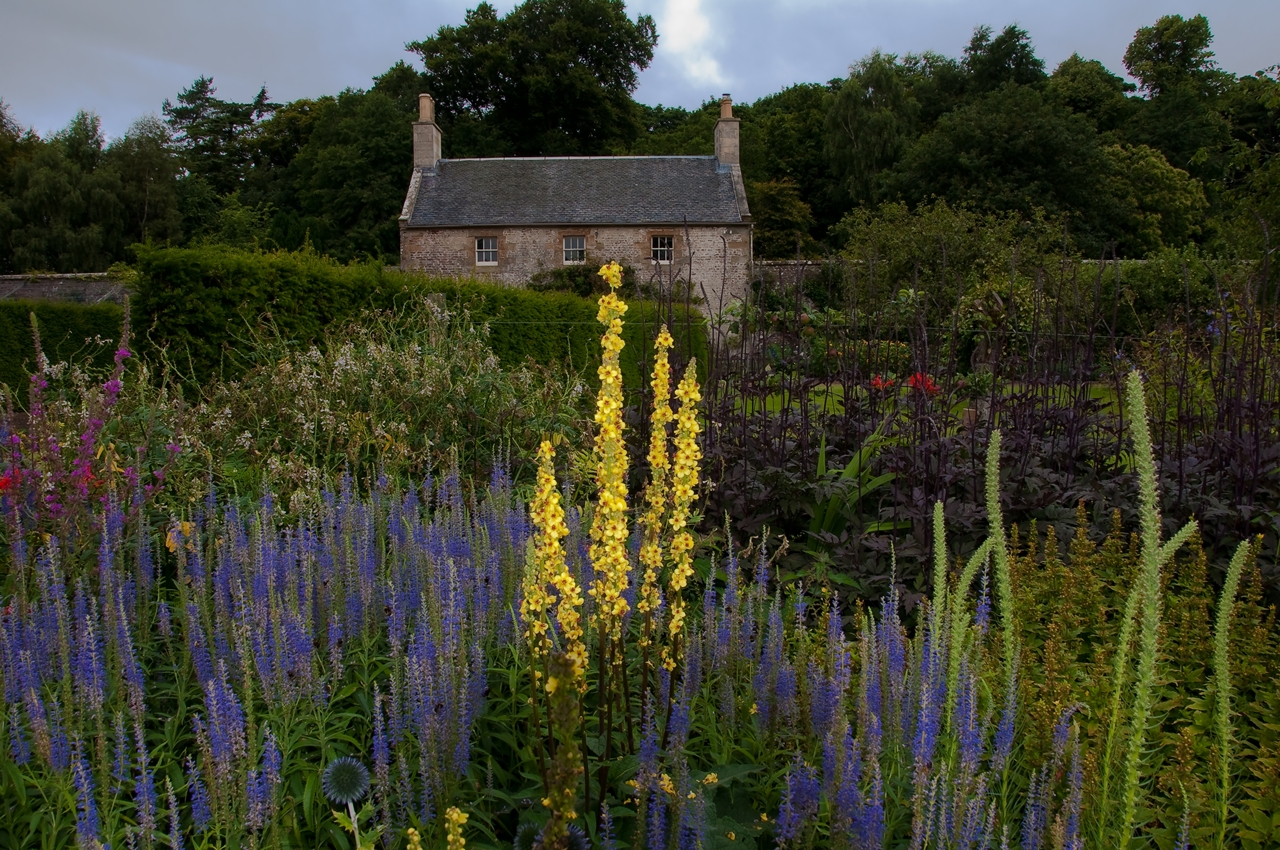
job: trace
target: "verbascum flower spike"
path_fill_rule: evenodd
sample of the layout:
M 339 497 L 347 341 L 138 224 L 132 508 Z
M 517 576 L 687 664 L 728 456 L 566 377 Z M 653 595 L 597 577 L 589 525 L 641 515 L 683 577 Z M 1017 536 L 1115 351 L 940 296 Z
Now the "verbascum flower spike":
M 657 610 L 660 603 L 659 580 L 663 559 L 661 540 L 663 519 L 667 503 L 667 478 L 671 465 L 668 453 L 668 436 L 667 427 L 674 417 L 670 404 L 670 368 L 667 353 L 674 343 L 667 327 L 663 324 L 655 342 L 656 353 L 651 384 L 654 394 L 654 404 L 650 422 L 651 431 L 648 458 L 650 469 L 650 481 L 646 495 L 646 511 L 643 521 L 645 533 L 639 556 L 644 569 L 643 581 L 637 603 L 637 611 L 647 615 Z M 647 628 L 642 638 L 642 646 L 647 646 L 650 640 Z
M 592 524 L 589 556 L 596 575 L 590 591 L 596 601 L 601 634 L 610 640 L 619 637 L 623 618 L 630 606 L 624 594 L 628 585 L 627 456 L 623 439 L 622 398 L 622 380 L 619 357 L 624 344 L 622 337 L 623 320 L 627 306 L 615 293 L 621 282 L 621 267 L 614 262 L 601 268 L 600 274 L 610 286 L 610 291 L 600 298 L 597 320 L 607 328 L 601 339 L 602 361 L 598 373 L 601 383 L 594 420 L 598 428 L 594 448 L 598 494 L 597 505 Z
M 548 556 L 559 548 L 562 537 L 546 533 L 547 514 L 552 500 L 559 508 L 559 495 L 556 491 L 551 463 L 554 453 L 549 441 L 543 440 L 539 450 L 539 466 L 537 488 L 531 507 L 532 519 L 538 531 L 537 536 L 528 544 L 531 550 L 530 557 L 526 559 L 521 606 L 521 616 L 525 625 L 525 638 L 529 646 L 534 680 L 541 679 L 541 665 L 549 652 L 550 642 L 548 631 L 547 614 L 553 600 L 548 590 L 549 578 L 546 565 Z
M 568 567 L 561 542 L 569 533 L 554 473 L 554 450 L 549 441 L 543 440 L 538 453 L 539 464 L 536 489 L 531 508 L 532 519 L 536 529 L 533 572 L 542 586 L 531 590 L 545 594 L 547 583 L 555 588 L 559 596 L 555 613 L 566 655 L 571 663 L 573 684 L 581 690 L 586 689 L 585 673 L 587 662 L 581 619 L 583 600 L 580 587 Z M 545 618 L 541 638 L 545 642 L 539 652 L 544 653 L 546 649 Z
M 570 688 L 561 687 L 561 683 L 571 675 L 572 663 L 565 653 L 555 653 L 550 657 L 547 687 L 551 724 L 555 731 L 556 746 L 548 772 L 546 785 L 547 795 L 542 801 L 550 816 L 542 832 L 541 845 L 546 848 L 564 848 L 568 842 L 570 822 L 578 818 L 575 807 L 578 784 L 584 772 L 582 754 L 576 739 L 581 703 L 580 696 Z
M 464 850 L 466 842 L 462 835 L 462 827 L 468 822 L 468 815 L 462 812 L 456 807 L 450 806 L 445 813 L 446 829 L 446 841 L 448 850 Z
M 664 651 L 664 665 L 669 670 L 674 669 L 677 659 L 679 638 L 685 617 L 685 609 L 682 593 L 693 573 L 692 560 L 693 538 L 687 528 L 689 512 L 699 480 L 699 465 L 702 455 L 697 439 L 701 429 L 697 419 L 697 406 L 701 399 L 696 373 L 696 360 L 691 360 L 676 392 L 680 405 L 676 420 L 675 453 L 672 475 L 672 505 L 670 522 L 673 538 L 670 546 L 672 566 L 669 582 L 670 604 L 669 642 Z

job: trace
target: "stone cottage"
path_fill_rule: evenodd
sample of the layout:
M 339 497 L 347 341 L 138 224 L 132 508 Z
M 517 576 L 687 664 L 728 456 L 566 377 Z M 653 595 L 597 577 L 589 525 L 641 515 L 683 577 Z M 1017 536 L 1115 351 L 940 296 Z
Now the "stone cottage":
M 510 285 L 524 285 L 535 273 L 560 266 L 613 260 L 634 267 L 641 281 L 657 275 L 689 277 L 691 253 L 693 292 L 704 297 L 712 313 L 746 295 L 751 274 L 752 228 L 740 166 L 739 120 L 733 117 L 730 95 L 724 95 L 715 132 L 715 156 L 535 157 L 444 159 L 441 155 L 441 131 L 435 122 L 433 98 L 423 93 L 419 99 L 420 115 L 414 126 L 414 169 L 400 219 L 400 268 L 442 275 L 476 277 Z

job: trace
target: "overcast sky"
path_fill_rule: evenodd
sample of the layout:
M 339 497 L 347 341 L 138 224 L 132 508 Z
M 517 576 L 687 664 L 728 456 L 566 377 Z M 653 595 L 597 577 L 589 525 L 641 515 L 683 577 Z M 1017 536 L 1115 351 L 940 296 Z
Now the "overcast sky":
M 372 77 L 405 57 L 404 42 L 429 36 L 442 25 L 462 23 L 465 9 L 479 0 L 361 0 L 203 0 L 0 0 L 0 95 L 17 121 L 43 134 L 65 125 L 78 109 L 97 111 L 109 136 L 121 135 L 135 118 L 155 111 L 198 76 L 212 75 L 221 98 L 248 101 L 265 82 L 274 101 L 336 93 L 346 87 L 369 87 Z M 975 25 L 1016 23 L 1026 29 L 1049 69 L 1075 51 L 1122 72 L 1121 57 L 1135 30 L 1166 14 L 1207 14 L 1215 35 L 1214 49 L 1223 68 L 1241 75 L 1280 63 L 1280 2 L 1276 0 L 1218 0 L 1214 3 L 1173 0 L 857 0 L 631 0 L 629 12 L 653 14 L 661 37 L 653 64 L 642 75 L 637 100 L 691 108 L 726 91 L 748 102 L 797 82 L 821 82 L 845 74 L 848 65 L 876 48 L 895 53 L 934 51 L 959 56 Z M 512 8 L 515 0 L 496 0 L 500 13 Z

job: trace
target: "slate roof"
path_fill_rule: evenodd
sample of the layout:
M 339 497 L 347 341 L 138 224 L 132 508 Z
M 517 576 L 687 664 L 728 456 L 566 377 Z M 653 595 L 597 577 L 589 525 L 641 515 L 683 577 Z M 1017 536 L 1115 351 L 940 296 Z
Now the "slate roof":
M 586 157 L 471 159 L 440 160 L 435 169 L 421 169 L 417 194 L 406 224 L 413 227 L 548 225 L 735 223 L 742 221 L 730 168 L 720 166 L 715 157 L 675 156 L 671 157 Z

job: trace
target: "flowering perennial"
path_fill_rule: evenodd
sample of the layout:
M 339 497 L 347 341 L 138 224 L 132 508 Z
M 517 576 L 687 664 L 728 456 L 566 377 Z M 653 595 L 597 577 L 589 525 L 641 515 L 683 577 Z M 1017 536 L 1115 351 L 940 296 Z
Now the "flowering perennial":
M 445 816 L 446 826 L 446 837 L 448 850 L 464 850 L 466 842 L 462 835 L 462 827 L 468 822 L 468 815 L 460 811 L 457 807 L 452 806 L 447 809 Z
M 669 581 L 671 611 L 669 629 L 670 641 L 664 653 L 664 664 L 670 671 L 677 663 L 679 637 L 686 617 L 682 593 L 693 573 L 692 564 L 693 538 L 687 527 L 689 512 L 698 482 L 701 451 L 697 442 L 697 436 L 701 429 L 697 419 L 697 403 L 702 400 L 696 376 L 696 361 L 691 361 L 675 393 L 681 404 L 678 412 L 675 441 L 676 448 L 672 478 L 672 505 L 670 526 L 674 534 L 671 544 L 672 569 Z
M 531 508 L 532 518 L 536 529 L 534 559 L 527 572 L 525 598 L 521 608 L 526 620 L 532 650 L 538 658 L 545 656 L 549 643 L 545 616 L 530 617 L 537 607 L 543 615 L 550 603 L 547 585 L 554 587 L 560 597 L 555 612 L 565 652 L 572 666 L 573 679 L 579 689 L 585 689 L 586 653 L 581 622 L 582 595 L 578 583 L 568 568 L 561 540 L 569 534 L 554 475 L 553 461 L 555 454 L 550 442 L 545 440 L 540 445 L 537 488 Z
M 624 441 L 622 379 L 619 356 L 624 344 L 622 337 L 623 319 L 627 306 L 615 293 L 621 282 L 622 269 L 616 262 L 601 267 L 600 274 L 609 285 L 610 291 L 601 297 L 597 320 L 607 328 L 601 339 L 603 354 L 598 373 L 601 383 L 594 420 L 598 428 L 595 444 L 596 472 L 598 499 L 591 529 L 591 544 L 589 556 L 595 571 L 595 579 L 590 592 L 596 602 L 601 634 L 611 639 L 619 638 L 623 618 L 630 607 L 624 595 L 628 584 L 627 457 Z
M 646 495 L 647 509 L 643 521 L 645 533 L 639 556 L 645 571 L 636 609 L 647 617 L 657 610 L 660 603 L 659 577 L 663 561 L 661 540 L 663 520 L 667 505 L 667 476 L 671 466 L 667 448 L 668 438 L 667 427 L 674 417 L 670 404 L 670 368 L 667 354 L 674 342 L 664 323 L 655 341 L 655 360 L 651 384 L 654 394 L 654 403 L 650 423 L 651 432 L 648 459 L 650 467 L 650 482 Z M 641 638 L 641 647 L 649 646 L 650 638 L 647 619 L 646 628 Z

